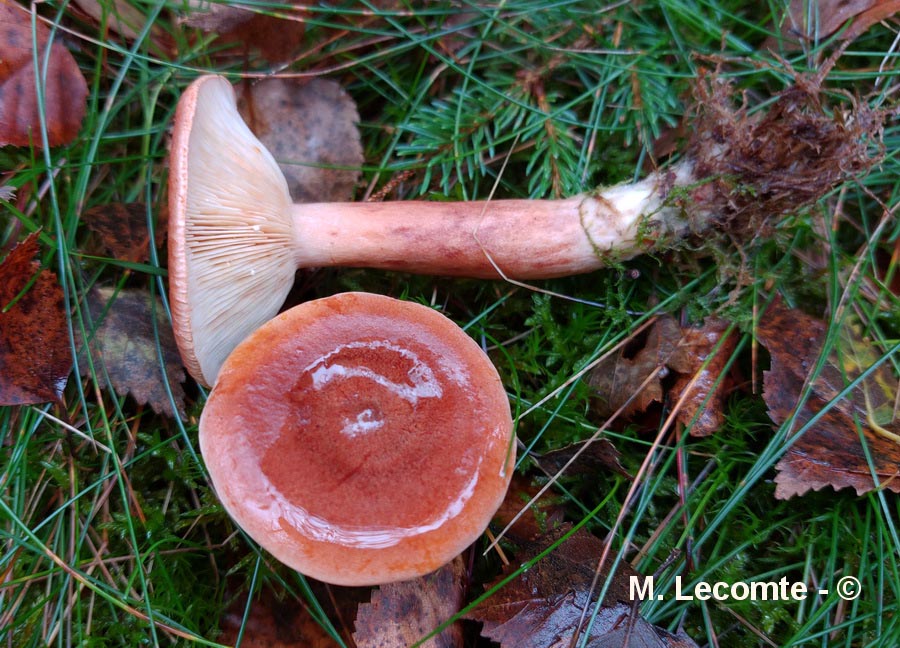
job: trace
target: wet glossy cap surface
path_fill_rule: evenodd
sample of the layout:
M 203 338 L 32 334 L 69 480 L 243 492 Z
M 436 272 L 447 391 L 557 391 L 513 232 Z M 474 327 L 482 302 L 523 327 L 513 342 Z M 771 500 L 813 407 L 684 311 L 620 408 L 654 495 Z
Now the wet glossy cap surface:
M 259 543 L 281 561 L 310 576 L 331 583 L 351 585 L 375 584 L 415 577 L 442 566 L 478 538 L 501 503 L 513 471 L 512 424 L 507 396 L 493 365 L 477 345 L 448 318 L 424 306 L 371 294 L 347 293 L 297 306 L 268 322 L 237 347 L 225 363 L 200 421 L 200 444 L 216 490 L 230 515 Z

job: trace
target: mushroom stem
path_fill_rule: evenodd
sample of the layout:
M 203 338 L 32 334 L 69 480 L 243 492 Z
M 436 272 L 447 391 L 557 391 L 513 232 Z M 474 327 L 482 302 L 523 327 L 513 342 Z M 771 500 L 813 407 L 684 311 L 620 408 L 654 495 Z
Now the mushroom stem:
M 666 192 L 661 185 L 684 184 L 691 174 L 684 164 L 678 173 L 652 176 L 636 184 L 615 186 L 597 194 L 581 194 L 564 200 L 502 200 L 459 202 L 406 201 L 402 202 L 297 204 L 292 207 L 295 236 L 295 255 L 298 266 L 355 266 L 420 273 L 487 278 L 541 279 L 588 272 L 654 248 L 661 240 L 677 238 L 688 230 L 688 221 L 678 207 L 666 203 Z

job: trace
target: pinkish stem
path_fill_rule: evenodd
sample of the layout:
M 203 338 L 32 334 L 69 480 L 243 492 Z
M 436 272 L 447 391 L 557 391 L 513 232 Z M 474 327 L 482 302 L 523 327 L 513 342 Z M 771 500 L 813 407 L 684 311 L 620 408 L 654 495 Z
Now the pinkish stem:
M 356 266 L 432 274 L 490 278 L 540 279 L 587 272 L 648 250 L 662 240 L 682 235 L 689 227 L 680 209 L 665 203 L 671 186 L 687 184 L 691 179 L 689 164 L 663 175 L 652 175 L 639 183 L 612 187 L 601 192 L 559 200 L 506 200 L 459 202 L 407 201 L 402 202 L 294 204 L 292 211 L 296 241 L 296 255 L 298 266 Z

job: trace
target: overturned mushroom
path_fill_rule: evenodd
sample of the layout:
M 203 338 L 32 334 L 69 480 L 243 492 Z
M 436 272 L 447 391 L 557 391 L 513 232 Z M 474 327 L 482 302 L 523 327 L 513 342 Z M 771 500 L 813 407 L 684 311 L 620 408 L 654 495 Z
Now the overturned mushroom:
M 277 312 L 291 286 L 297 267 L 345 265 L 470 277 L 500 277 L 498 270 L 511 279 L 546 278 L 586 272 L 649 249 L 660 239 L 679 236 L 689 228 L 680 208 L 666 203 L 669 188 L 690 180 L 689 165 L 673 173 L 562 200 L 510 200 L 455 202 L 318 203 L 292 204 L 279 166 L 238 115 L 232 86 L 220 76 L 203 76 L 184 92 L 177 109 L 170 164 L 169 270 L 173 320 L 182 356 L 191 374 L 202 383 L 212 384 L 225 358 L 238 342 Z
M 727 84 L 700 78 L 692 141 L 681 163 L 634 184 L 620 185 L 559 200 L 502 200 L 463 202 L 291 203 L 286 183 L 275 161 L 239 117 L 231 86 L 223 77 L 205 76 L 194 82 L 182 96 L 176 115 L 170 174 L 170 286 L 174 324 L 182 356 L 193 377 L 210 385 L 228 353 L 241 339 L 275 314 L 289 290 L 296 267 L 342 265 L 475 277 L 544 278 L 586 272 L 652 249 L 659 249 L 686 235 L 719 223 L 753 232 L 767 219 L 814 202 L 846 178 L 866 172 L 880 157 L 881 114 L 861 106 L 848 114 L 824 111 L 816 80 L 807 79 L 782 93 L 762 116 L 749 116 L 744 108 L 730 110 Z
M 513 428 L 507 395 L 491 362 L 474 341 L 450 320 L 425 306 L 367 293 L 346 293 L 302 304 L 278 315 L 239 344 L 224 364 L 200 419 L 200 446 L 216 490 L 227 511 L 250 536 L 282 562 L 314 578 L 335 584 L 368 585 L 412 578 L 433 571 L 450 560 L 478 538 L 501 503 L 512 474 L 514 457 Z

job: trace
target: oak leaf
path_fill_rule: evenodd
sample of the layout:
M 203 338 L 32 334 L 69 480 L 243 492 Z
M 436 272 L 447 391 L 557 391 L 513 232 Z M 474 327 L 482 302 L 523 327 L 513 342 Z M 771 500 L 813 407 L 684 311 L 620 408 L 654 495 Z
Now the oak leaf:
M 39 251 L 38 234 L 34 233 L 14 248 L 0 265 L 0 405 L 32 404 L 60 400 L 72 364 L 64 295 L 54 273 L 40 268 L 35 258 Z
M 771 356 L 770 369 L 764 373 L 764 397 L 771 419 L 780 426 L 797 412 L 792 429 L 796 431 L 818 417 L 800 438 L 796 439 L 776 466 L 776 498 L 784 499 L 829 486 L 837 489 L 853 487 L 859 495 L 874 489 L 873 470 L 881 486 L 900 493 L 900 444 L 881 433 L 899 434 L 900 426 L 893 416 L 898 380 L 887 362 L 883 363 L 846 395 L 840 396 L 849 383 L 871 367 L 877 359 L 873 349 L 851 331 L 837 345 L 809 386 L 810 396 L 800 405 L 800 399 L 804 386 L 813 375 L 826 337 L 826 323 L 799 310 L 787 308 L 779 299 L 768 307 L 757 328 L 756 334 Z M 860 431 L 871 457 L 871 466 L 860 438 Z
M 0 0 L 0 146 L 8 145 L 41 147 L 40 127 L 41 121 L 33 60 L 34 46 L 38 47 L 37 58 L 42 65 L 46 55 L 51 32 L 39 19 L 35 27 L 36 38 L 32 36 L 31 15 L 28 10 L 7 0 Z M 61 43 L 55 42 L 50 45 L 46 77 L 42 83 L 45 123 L 49 146 L 66 144 L 73 140 L 79 131 L 86 110 L 87 84 L 73 57 Z

